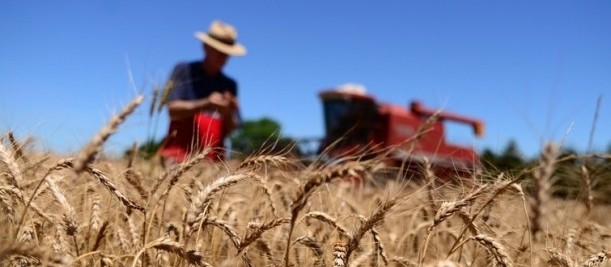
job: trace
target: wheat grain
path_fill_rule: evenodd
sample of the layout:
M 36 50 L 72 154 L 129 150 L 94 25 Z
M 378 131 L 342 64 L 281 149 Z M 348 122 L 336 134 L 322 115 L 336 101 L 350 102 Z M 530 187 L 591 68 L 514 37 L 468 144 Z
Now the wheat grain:
M 344 243 L 336 243 L 333 248 L 333 261 L 334 267 L 346 267 L 348 266 L 347 261 L 347 245 Z

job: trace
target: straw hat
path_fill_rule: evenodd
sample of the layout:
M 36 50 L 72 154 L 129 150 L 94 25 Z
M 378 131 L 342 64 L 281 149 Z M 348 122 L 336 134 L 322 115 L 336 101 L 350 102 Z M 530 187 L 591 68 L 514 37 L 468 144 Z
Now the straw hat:
M 233 26 L 218 20 L 214 20 L 211 24 L 207 33 L 200 32 L 196 32 L 195 35 L 196 38 L 209 45 L 219 51 L 228 55 L 233 56 L 242 56 L 246 54 L 246 48 L 242 45 L 237 42 L 237 30 Z

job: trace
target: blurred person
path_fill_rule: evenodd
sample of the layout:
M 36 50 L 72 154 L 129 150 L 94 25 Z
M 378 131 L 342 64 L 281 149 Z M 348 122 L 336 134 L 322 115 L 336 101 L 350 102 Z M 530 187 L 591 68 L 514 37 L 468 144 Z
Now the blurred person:
M 178 63 L 174 68 L 168 83 L 170 91 L 167 101 L 167 105 L 170 119 L 168 134 L 162 144 L 160 154 L 165 164 L 176 164 L 184 161 L 191 155 L 197 154 L 207 148 L 213 149 L 207 154 L 207 158 L 216 161 L 223 159 L 224 148 L 223 144 L 224 140 L 240 122 L 238 95 L 238 87 L 236 81 L 222 71 L 230 56 L 242 56 L 246 54 L 246 48 L 237 42 L 237 31 L 234 27 L 216 19 L 211 24 L 207 33 L 196 32 L 195 37 L 200 40 L 205 54 L 203 60 Z

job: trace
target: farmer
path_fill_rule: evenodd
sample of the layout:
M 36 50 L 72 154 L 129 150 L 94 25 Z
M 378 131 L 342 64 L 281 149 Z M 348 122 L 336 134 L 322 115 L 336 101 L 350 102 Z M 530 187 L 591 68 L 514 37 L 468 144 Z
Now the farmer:
M 205 55 L 203 59 L 194 62 L 180 63 L 175 66 L 168 83 L 170 91 L 167 101 L 170 121 L 168 134 L 162 145 L 160 153 L 165 164 L 173 164 L 182 162 L 190 156 L 198 153 L 207 148 L 213 149 L 206 155 L 209 159 L 217 161 L 223 159 L 223 139 L 240 123 L 239 108 L 237 96 L 238 90 L 236 81 L 222 72 L 229 56 L 242 56 L 246 54 L 246 48 L 237 42 L 237 31 L 233 26 L 217 20 L 212 22 L 207 33 L 196 32 L 195 37 L 201 41 Z

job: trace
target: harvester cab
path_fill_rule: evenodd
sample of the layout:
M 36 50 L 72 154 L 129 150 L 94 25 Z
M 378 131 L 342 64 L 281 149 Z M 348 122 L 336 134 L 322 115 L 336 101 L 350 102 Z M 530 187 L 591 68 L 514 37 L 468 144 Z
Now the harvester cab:
M 397 167 L 402 164 L 410 168 L 418 168 L 427 159 L 439 175 L 446 172 L 457 173 L 470 173 L 480 168 L 479 159 L 474 149 L 468 146 L 460 145 L 447 142 L 444 123 L 448 121 L 470 125 L 478 138 L 484 134 L 484 124 L 479 120 L 458 115 L 426 108 L 419 102 L 413 101 L 409 107 L 391 104 L 380 103 L 362 87 L 350 85 L 324 91 L 319 94 L 323 107 L 325 127 L 325 135 L 319 147 L 319 152 L 333 158 L 353 155 L 362 153 L 366 156 L 376 156 L 376 152 L 385 151 L 388 156 L 386 162 Z M 434 116 L 437 120 L 429 121 Z

